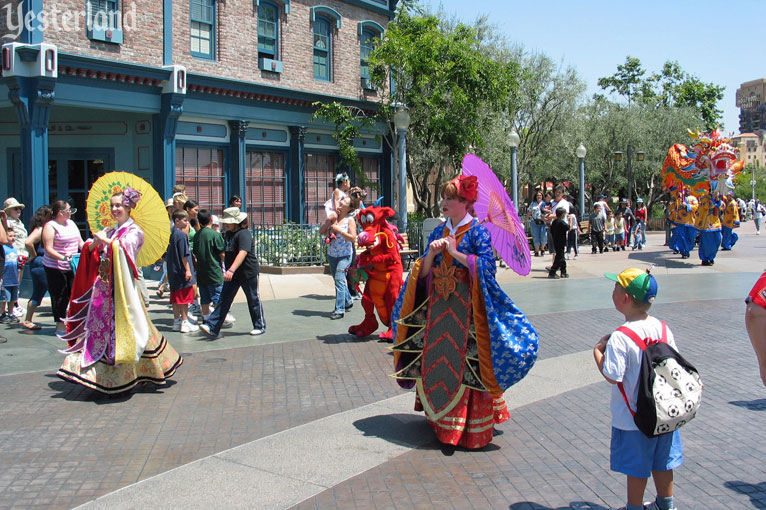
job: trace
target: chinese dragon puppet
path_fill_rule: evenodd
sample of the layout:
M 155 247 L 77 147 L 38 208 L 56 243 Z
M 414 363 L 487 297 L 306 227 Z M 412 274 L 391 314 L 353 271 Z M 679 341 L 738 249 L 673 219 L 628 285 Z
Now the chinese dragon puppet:
M 671 220 L 675 226 L 669 245 L 686 259 L 694 245 L 694 239 L 699 231 L 700 237 L 700 247 L 699 254 L 703 265 L 712 265 L 721 241 L 721 232 L 722 228 L 719 218 L 723 204 L 720 197 L 727 194 L 732 185 L 732 178 L 741 172 L 745 162 L 738 159 L 738 149 L 731 145 L 731 141 L 717 129 L 710 133 L 704 133 L 688 131 L 694 142 L 690 149 L 682 144 L 676 144 L 669 148 L 662 170 L 662 185 L 671 195 Z
M 349 328 L 348 332 L 362 338 L 371 334 L 379 327 L 375 312 L 387 330 L 379 335 L 379 339 L 391 341 L 393 336 L 391 325 L 391 315 L 403 283 L 403 268 L 399 251 L 398 230 L 386 220 L 395 214 L 394 210 L 388 207 L 368 207 L 360 211 L 357 217 L 363 230 L 357 237 L 358 246 L 365 249 L 357 258 L 357 279 L 366 280 L 362 301 L 365 316 L 362 322 Z

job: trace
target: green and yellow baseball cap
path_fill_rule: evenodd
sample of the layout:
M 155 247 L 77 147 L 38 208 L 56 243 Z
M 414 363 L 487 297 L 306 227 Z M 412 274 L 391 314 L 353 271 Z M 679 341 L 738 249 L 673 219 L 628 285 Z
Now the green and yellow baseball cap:
M 618 283 L 625 289 L 627 293 L 640 301 L 648 303 L 652 303 L 657 295 L 658 285 L 655 278 L 650 274 L 649 270 L 643 270 L 635 268 L 631 268 L 625 270 L 618 274 L 610 273 L 605 273 L 605 277 Z

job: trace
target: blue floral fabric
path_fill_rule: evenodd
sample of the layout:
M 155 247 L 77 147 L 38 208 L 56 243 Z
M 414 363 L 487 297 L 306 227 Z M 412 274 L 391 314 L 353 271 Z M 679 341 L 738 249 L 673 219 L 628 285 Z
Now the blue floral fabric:
M 489 231 L 475 220 L 460 242 L 457 249 L 462 253 L 476 256 L 477 279 L 484 298 L 489 329 L 493 368 L 499 387 L 505 390 L 522 379 L 535 363 L 538 353 L 538 334 L 526 316 L 503 291 L 495 280 L 496 266 Z M 404 296 L 408 285 L 418 283 L 408 279 L 401 291 L 394 308 L 392 317 L 394 338 L 396 338 L 398 325 L 395 321 L 399 319 Z M 429 242 L 443 237 L 444 223 L 435 229 L 429 238 Z M 443 256 L 439 253 L 434 259 L 434 267 L 442 262 Z M 466 267 L 454 260 L 453 265 L 459 267 Z M 429 251 L 427 247 L 421 258 L 425 257 Z

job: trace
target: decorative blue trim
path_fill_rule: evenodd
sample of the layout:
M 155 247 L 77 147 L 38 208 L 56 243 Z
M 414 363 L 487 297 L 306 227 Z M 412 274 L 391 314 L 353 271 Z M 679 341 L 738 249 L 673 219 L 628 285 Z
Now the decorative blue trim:
M 366 28 L 378 33 L 378 36 L 382 36 L 385 30 L 383 26 L 376 22 L 371 20 L 364 20 L 359 22 L 358 23 L 358 36 L 361 37 L 364 30 Z
M 280 129 L 270 129 L 254 127 L 250 127 L 247 131 L 246 138 L 248 144 L 253 143 L 258 143 L 259 148 L 264 147 L 260 144 L 271 142 L 274 143 L 284 143 L 288 141 L 288 136 L 287 131 Z
M 246 201 L 247 197 L 246 188 L 246 176 L 247 160 L 246 137 L 248 129 L 249 121 L 243 120 L 232 120 L 228 122 L 231 129 L 230 145 L 230 149 L 232 156 L 229 167 L 230 173 L 228 196 L 239 195 L 242 199 L 242 203 L 241 210 L 246 211 L 247 209 Z
M 178 135 L 196 136 L 226 139 L 228 132 L 224 125 L 199 122 L 179 121 L 176 133 Z
M 156 188 L 161 191 L 163 197 L 170 197 L 172 193 L 172 188 L 175 183 L 176 153 L 176 135 L 178 124 L 178 119 L 183 112 L 184 94 L 162 94 L 160 114 L 153 116 L 153 136 L 154 140 L 153 155 L 153 183 Z
M 360 7 L 366 10 L 387 16 L 389 19 L 393 19 L 395 15 L 395 5 L 388 8 L 388 4 L 391 3 L 384 0 L 343 0 L 344 3 Z M 392 0 L 395 4 L 397 0 Z
M 173 34 L 172 7 L 172 0 L 163 0 L 163 65 L 169 66 L 173 64 L 173 50 L 172 52 Z
M 317 13 L 331 18 L 335 20 L 337 29 L 340 30 L 342 26 L 342 18 L 340 14 L 335 10 L 330 7 L 326 6 L 315 6 L 310 9 L 310 21 L 315 22 Z
M 274 0 L 282 4 L 285 14 L 289 14 L 290 12 L 290 0 Z M 260 0 L 254 0 L 254 6 L 257 8 L 260 4 Z
M 132 74 L 143 77 L 156 78 L 162 80 L 168 80 L 172 78 L 172 72 L 168 70 L 158 67 L 129 63 L 102 58 L 98 58 L 62 52 L 58 53 L 59 68 L 68 66 L 77 67 L 86 67 L 98 71 L 123 73 Z

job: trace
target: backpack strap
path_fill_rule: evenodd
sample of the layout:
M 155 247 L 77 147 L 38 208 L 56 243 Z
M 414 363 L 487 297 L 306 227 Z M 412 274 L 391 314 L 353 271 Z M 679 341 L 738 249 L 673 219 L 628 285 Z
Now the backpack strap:
M 626 335 L 640 348 L 642 352 L 646 350 L 647 344 L 644 340 L 640 338 L 636 332 L 626 326 L 621 326 L 616 330 Z M 631 414 L 635 416 L 636 412 L 631 408 L 622 382 L 618 382 L 617 385 Z M 667 326 L 664 321 L 660 321 L 662 328 L 662 335 L 658 342 L 667 343 Z

